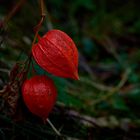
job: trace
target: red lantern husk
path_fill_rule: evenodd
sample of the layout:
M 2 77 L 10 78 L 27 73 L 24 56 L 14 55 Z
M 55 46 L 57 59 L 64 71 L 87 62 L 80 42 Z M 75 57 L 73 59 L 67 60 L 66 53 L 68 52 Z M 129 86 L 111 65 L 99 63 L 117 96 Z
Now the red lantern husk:
M 78 74 L 78 52 L 76 47 L 72 39 L 65 33 L 59 30 L 50 30 L 50 31 L 46 33 L 43 37 L 39 39 L 38 43 L 34 44 L 32 48 L 32 53 L 37 63 L 45 70 L 50 73 L 54 74 L 54 75 L 66 78 L 79 79 Z
M 57 92 L 54 84 L 52 80 L 49 78 L 45 76 L 35 76 L 30 79 L 25 81 L 22 87 L 22 93 L 24 101 L 29 110 L 34 114 L 42 118 L 42 119 L 46 119 L 48 116 L 50 112 L 54 106 L 55 102 L 56 102 Z

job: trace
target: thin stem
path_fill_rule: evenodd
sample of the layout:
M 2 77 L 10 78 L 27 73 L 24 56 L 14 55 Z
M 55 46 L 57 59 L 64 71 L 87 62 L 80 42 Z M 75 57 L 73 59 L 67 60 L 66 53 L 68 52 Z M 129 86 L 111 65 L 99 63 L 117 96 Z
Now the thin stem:
M 116 90 L 122 88 L 123 86 L 126 82 L 130 73 L 131 73 L 131 71 L 128 67 L 122 76 L 122 79 L 119 83 L 116 88 Z
M 32 47 L 34 45 L 36 40 L 38 36 L 38 33 L 45 18 L 46 14 L 44 8 L 44 0 L 39 0 L 40 2 L 41 15 L 41 19 L 37 25 L 36 25 L 34 29 L 35 31 L 35 35 L 32 43 Z
M 44 0 L 40 0 L 40 4 L 41 14 L 42 17 L 46 16 L 46 14 L 44 4 Z
M 54 29 L 53 28 L 53 26 L 51 22 L 49 13 L 46 6 L 45 7 L 44 0 L 39 0 L 40 4 L 41 14 L 42 17 L 45 17 L 47 14 L 47 24 L 48 30 Z
M 97 82 L 96 82 L 92 80 L 90 80 L 86 78 L 81 76 L 80 79 L 80 81 L 90 85 L 91 86 L 99 90 L 104 91 L 110 91 L 114 89 L 114 87 L 110 87 Z
M 112 89 L 107 95 L 101 96 L 103 97 L 94 101 L 94 105 L 98 103 L 107 99 L 113 95 L 114 95 L 114 93 L 118 92 L 123 86 L 127 81 L 129 75 L 131 71 L 129 70 L 131 69 L 127 69 L 124 73 L 121 80 L 120 81 L 116 87 L 112 88 Z
M 45 17 L 42 17 L 40 21 L 36 27 L 35 28 L 35 35 L 32 43 L 32 47 L 34 45 L 38 35 L 38 33 L 43 22 Z
M 61 134 L 55 127 L 48 118 L 46 120 L 52 128 L 57 135 L 60 136 L 61 136 Z

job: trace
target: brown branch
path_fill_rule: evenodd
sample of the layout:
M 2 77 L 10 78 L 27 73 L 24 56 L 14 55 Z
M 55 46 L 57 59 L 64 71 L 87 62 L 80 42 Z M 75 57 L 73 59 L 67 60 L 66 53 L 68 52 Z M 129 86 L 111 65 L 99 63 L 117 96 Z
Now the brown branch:
M 37 25 L 37 27 L 36 25 L 34 29 L 35 31 L 35 35 L 32 43 L 32 47 L 34 45 L 38 35 L 38 33 L 40 29 L 45 17 L 43 16 L 42 15 L 41 19 Z
M 39 0 L 40 4 L 41 13 L 41 17 L 42 15 L 43 17 L 47 15 L 46 14 L 44 3 L 44 0 Z
M 45 18 L 46 14 L 44 6 L 44 0 L 39 0 L 40 4 L 41 15 L 41 19 L 38 24 L 34 27 L 35 33 L 34 40 L 33 38 L 32 47 L 34 45 L 38 35 L 38 33 L 40 29 Z

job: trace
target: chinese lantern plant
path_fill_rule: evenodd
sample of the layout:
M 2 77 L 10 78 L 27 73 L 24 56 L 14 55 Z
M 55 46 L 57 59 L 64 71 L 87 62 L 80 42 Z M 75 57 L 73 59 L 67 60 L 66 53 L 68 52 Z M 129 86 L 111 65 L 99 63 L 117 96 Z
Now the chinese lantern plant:
M 33 57 L 39 66 L 48 72 L 56 76 L 78 80 L 79 79 L 78 74 L 78 52 L 76 47 L 73 41 L 67 34 L 62 31 L 58 30 L 51 30 L 46 33 L 43 37 L 38 36 L 39 29 L 40 29 L 45 17 L 44 2 L 43 0 L 38 0 L 40 1 L 41 15 L 41 19 L 37 25 L 35 29 L 35 35 L 32 44 L 32 53 L 31 51 L 29 57 L 22 65 L 24 66 L 20 67 L 16 66 L 13 70 L 10 77 L 10 81 L 7 85 L 3 91 L 1 91 L 2 95 L 1 96 L 7 100 L 14 110 L 14 111 L 13 115 L 16 111 L 17 107 L 16 105 L 18 101 L 19 97 L 17 94 L 21 85 L 22 85 L 22 96 L 25 103 L 29 110 L 34 114 L 38 116 L 44 120 L 47 119 L 50 112 L 55 104 L 57 96 L 57 91 L 54 84 L 52 80 L 46 76 L 34 76 L 27 80 L 27 76 L 30 69 L 30 65 Z M 10 10 L 9 14 L 3 22 L 4 23 L 2 26 L 4 27 L 4 24 L 12 17 L 22 4 L 22 1 L 18 1 L 20 2 L 13 8 L 12 13 Z M 15 96 L 13 97 L 13 93 L 18 96 L 17 97 L 15 102 Z M 39 40 L 36 44 L 35 42 L 36 42 L 37 35 Z M 6 96 L 2 93 L 7 93 L 7 95 Z M 15 106 L 12 104 L 16 102 Z
M 40 117 L 44 120 L 47 118 L 55 103 L 56 102 L 57 92 L 56 88 L 52 80 L 46 76 L 35 76 L 30 79 L 25 81 L 22 87 L 22 93 L 24 101 L 29 110 L 34 114 Z
M 78 79 L 78 52 L 76 47 L 74 43 L 70 37 L 65 33 L 59 30 L 51 30 L 45 34 L 42 38 L 38 36 L 39 37 L 39 41 L 35 44 L 32 47 L 32 51 L 33 57 L 37 63 L 39 65 L 45 70 L 57 76 L 63 77 L 66 78 Z M 24 101 L 29 110 L 34 114 L 42 118 L 42 119 L 46 119 L 47 118 L 55 103 L 57 95 L 56 89 L 52 80 L 45 76 L 35 76 L 30 79 L 25 81 L 22 87 L 22 93 Z

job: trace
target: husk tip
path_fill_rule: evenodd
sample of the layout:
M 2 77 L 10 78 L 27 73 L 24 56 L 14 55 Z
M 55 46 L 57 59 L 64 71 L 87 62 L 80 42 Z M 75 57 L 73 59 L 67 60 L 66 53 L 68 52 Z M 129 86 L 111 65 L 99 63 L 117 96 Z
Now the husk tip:
M 79 80 L 80 79 L 78 73 L 79 72 L 75 72 L 73 76 L 74 81 L 75 80 Z

